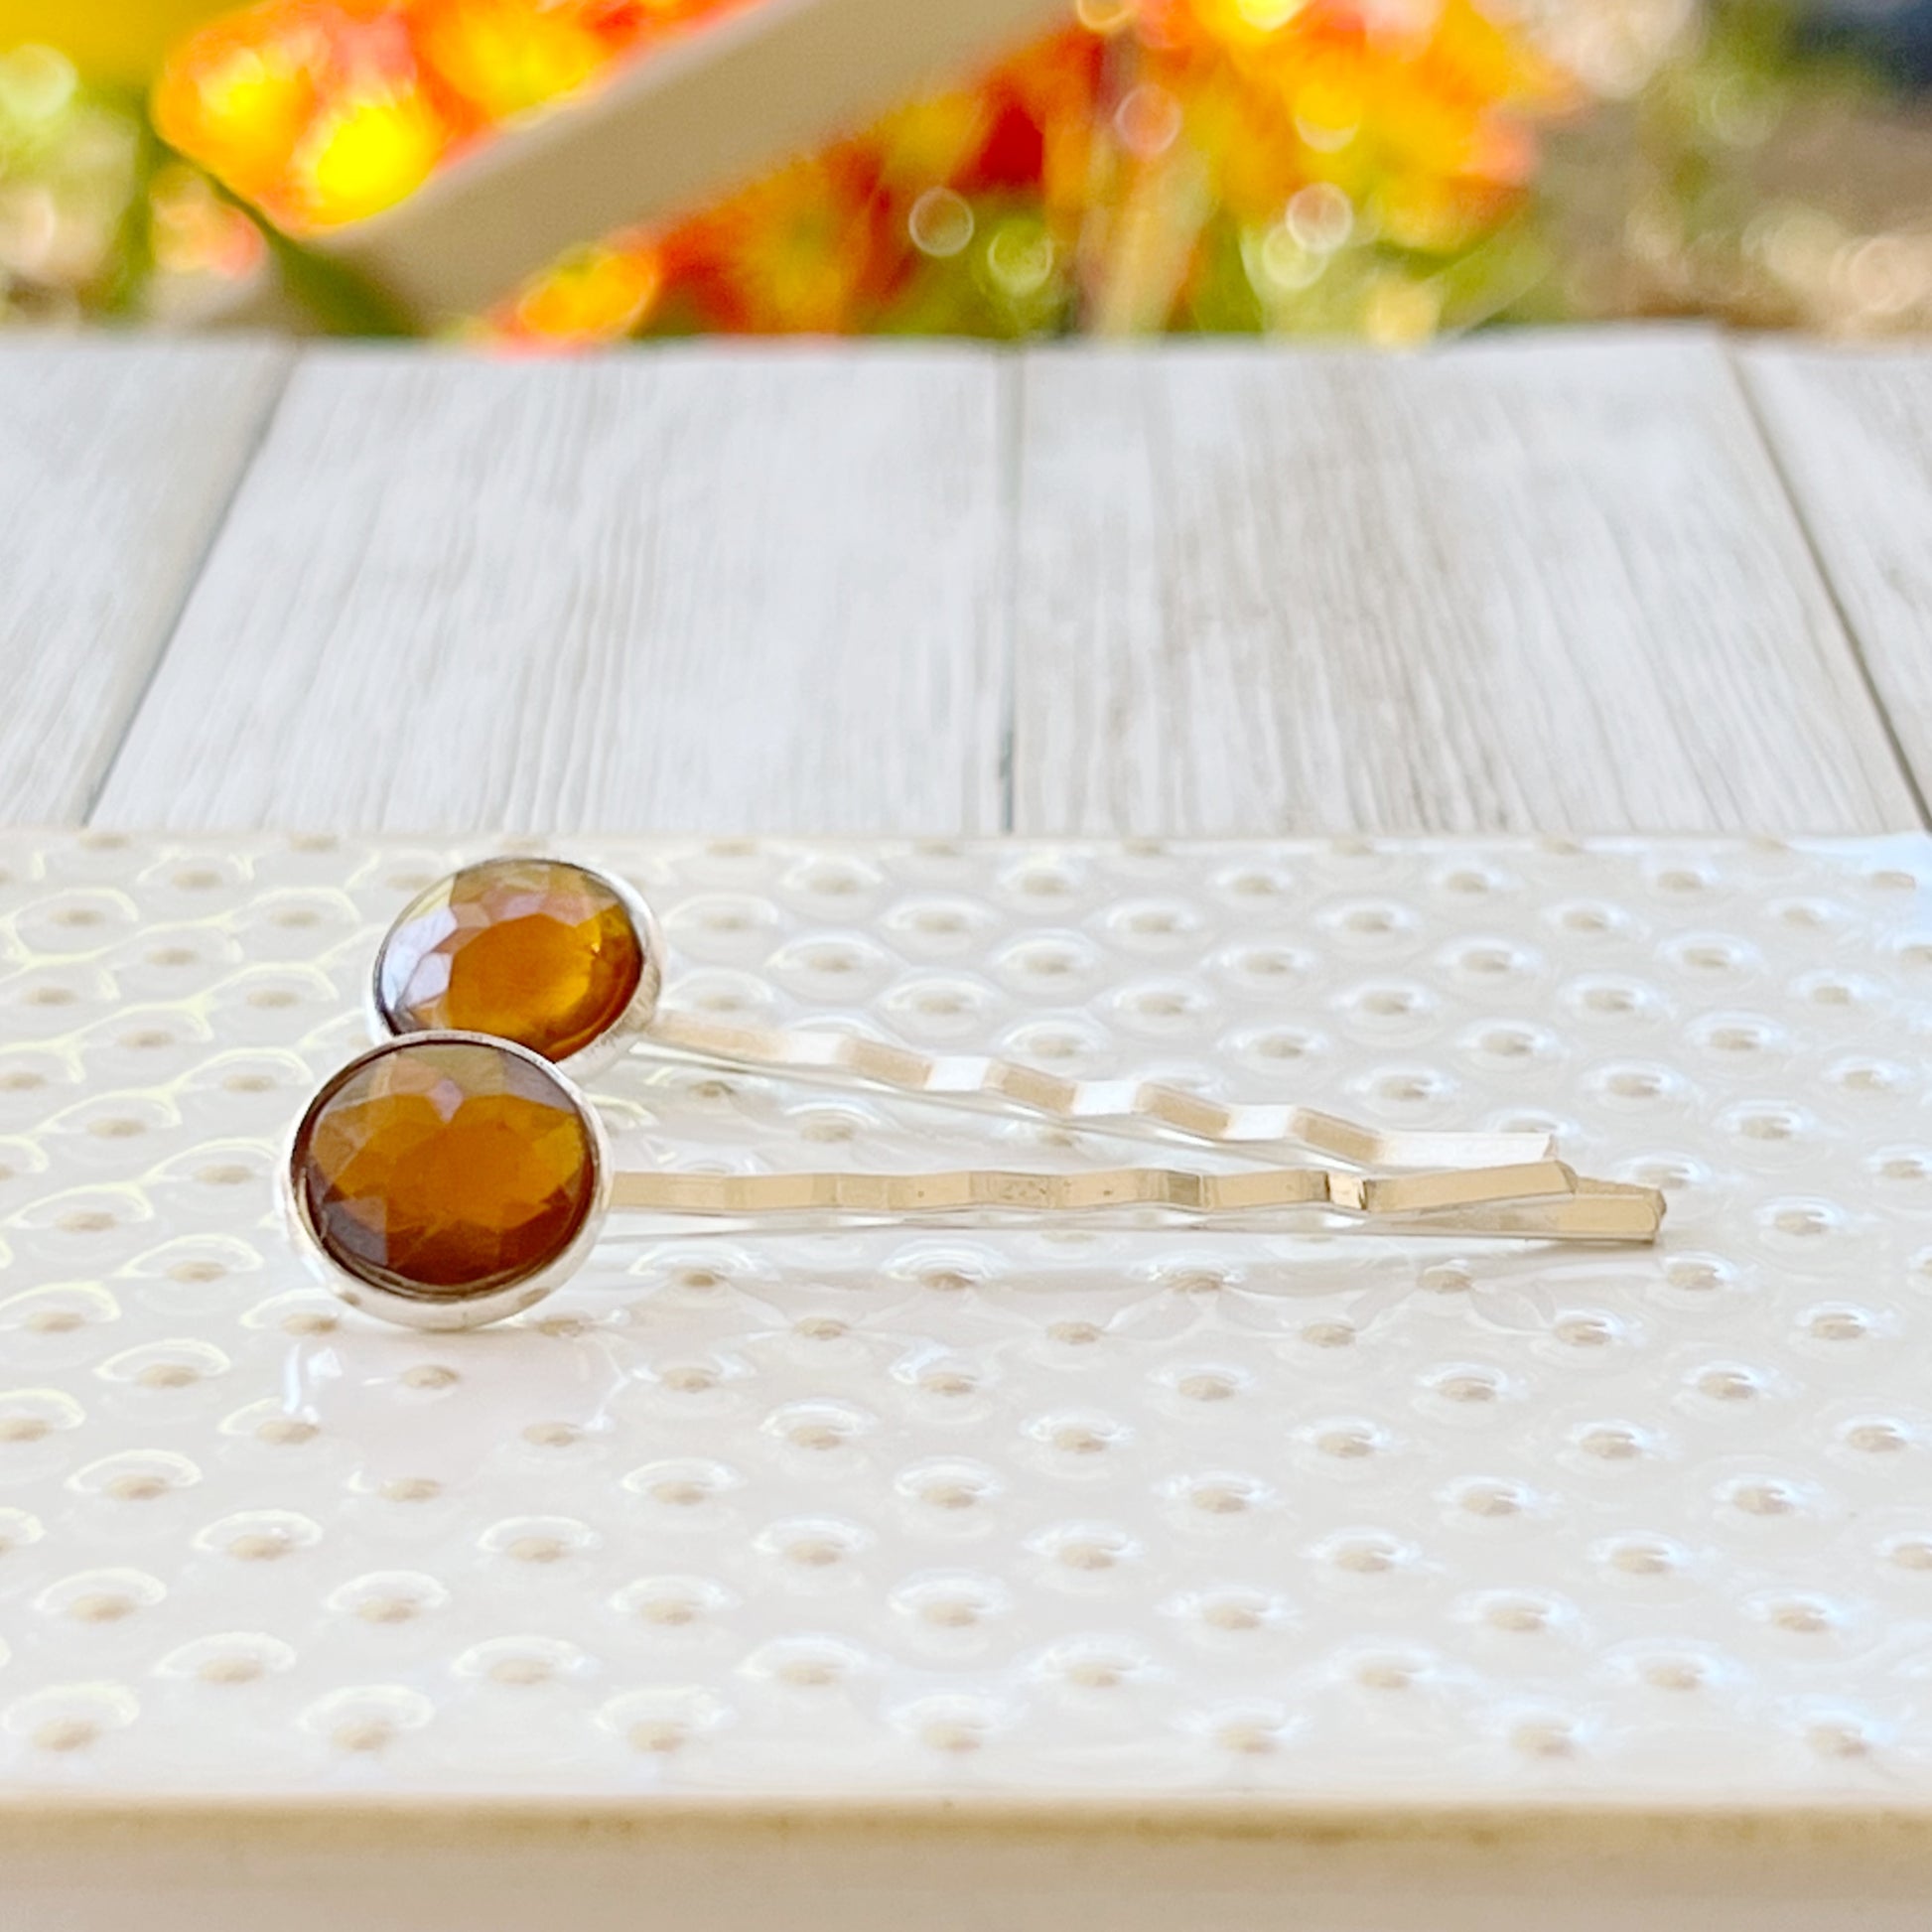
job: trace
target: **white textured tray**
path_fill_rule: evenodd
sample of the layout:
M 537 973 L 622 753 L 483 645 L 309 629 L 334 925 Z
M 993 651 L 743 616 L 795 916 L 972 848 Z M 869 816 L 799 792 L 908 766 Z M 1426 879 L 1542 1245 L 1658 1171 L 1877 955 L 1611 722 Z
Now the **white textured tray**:
M 432 1338 L 365 1324 L 311 1286 L 273 1216 L 275 1146 L 315 1080 L 361 1040 L 353 1013 L 376 934 L 405 896 L 475 847 L 6 836 L 0 855 L 0 1813 L 18 1820 L 181 1804 L 518 1801 L 1023 1801 L 1393 1807 L 1914 1808 L 1932 1793 L 1932 846 L 1924 841 L 1257 843 L 1162 846 L 583 842 L 653 901 L 674 954 L 668 1000 L 763 1019 L 842 1016 L 921 1046 L 995 1048 L 1074 1072 L 1139 1069 L 1240 1098 L 1297 1098 L 1393 1125 L 1554 1124 L 1580 1168 L 1665 1186 L 1672 1214 L 1657 1251 L 1553 1251 L 1166 1233 L 628 1239 L 620 1231 L 534 1325 Z M 664 1160 L 889 1165 L 1120 1157 L 1120 1141 L 640 1061 L 606 1079 L 613 1125 Z

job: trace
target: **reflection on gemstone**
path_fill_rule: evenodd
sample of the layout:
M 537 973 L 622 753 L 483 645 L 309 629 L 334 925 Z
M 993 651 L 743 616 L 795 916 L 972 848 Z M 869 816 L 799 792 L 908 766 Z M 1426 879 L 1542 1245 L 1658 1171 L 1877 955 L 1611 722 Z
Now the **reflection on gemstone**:
M 512 1039 L 556 1061 L 592 1043 L 621 1018 L 643 979 L 645 944 L 621 898 L 603 880 L 578 867 L 554 861 L 505 857 L 467 867 L 423 893 L 401 915 L 384 942 L 378 974 L 377 996 L 385 1023 L 398 1034 L 435 1030 L 475 1031 Z
M 433 1295 L 479 1295 L 530 1277 L 563 1255 L 584 1224 L 596 1196 L 597 1156 L 590 1129 L 565 1087 L 522 1055 L 482 1042 L 403 1039 L 365 1060 L 322 1095 L 301 1126 L 294 1155 L 294 1175 L 311 1226 L 332 1260 L 371 1284 Z

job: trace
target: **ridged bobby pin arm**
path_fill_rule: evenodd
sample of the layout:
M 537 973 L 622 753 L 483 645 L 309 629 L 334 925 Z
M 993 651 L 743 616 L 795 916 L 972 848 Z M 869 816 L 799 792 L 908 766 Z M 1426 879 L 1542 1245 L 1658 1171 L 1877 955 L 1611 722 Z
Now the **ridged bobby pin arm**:
M 666 1172 L 621 1159 L 586 1095 L 535 1049 L 485 1034 L 426 1031 L 382 1041 L 327 1079 L 291 1133 L 279 1182 L 292 1229 L 320 1278 L 354 1309 L 415 1327 L 476 1327 L 532 1310 L 589 1259 L 613 1210 L 656 1217 L 696 1234 L 866 1226 L 1014 1227 L 1057 1232 L 1070 1225 L 1139 1228 L 1166 1222 L 1230 1230 L 1647 1242 L 1657 1234 L 1665 1203 L 1655 1190 L 1581 1177 L 1558 1159 L 1376 1173 L 1317 1163 L 1205 1173 L 1156 1166 L 1065 1172 L 794 1173 L 758 1174 Z
M 1375 1176 L 1319 1168 L 1289 1168 L 1219 1175 L 1150 1167 L 1058 1173 L 982 1171 L 902 1174 L 847 1173 L 728 1175 L 622 1171 L 610 1176 L 614 1209 L 762 1222 L 771 1216 L 798 1223 L 876 1219 L 954 1225 L 995 1223 L 1009 1216 L 1132 1219 L 1151 1209 L 1204 1225 L 1240 1226 L 1284 1209 L 1311 1209 L 1388 1232 L 1642 1242 L 1654 1238 L 1662 1221 L 1663 1198 L 1652 1189 L 1582 1179 L 1560 1161 L 1543 1161 L 1475 1170 L 1447 1170 Z
M 962 1054 L 929 1056 L 910 1049 L 831 1031 L 783 1031 L 728 1025 L 693 1015 L 659 1009 L 639 1043 L 648 1049 L 756 1070 L 798 1074 L 817 1082 L 882 1087 L 912 1095 L 997 1108 L 1014 1106 L 1064 1124 L 1100 1128 L 1151 1139 L 1182 1139 L 1212 1146 L 1298 1147 L 1327 1159 L 1363 1168 L 1475 1170 L 1543 1161 L 1553 1153 L 1553 1138 L 1546 1134 L 1372 1129 L 1317 1110 L 1288 1104 L 1222 1103 L 1160 1084 L 1127 1079 L 1073 1080 L 997 1058 Z

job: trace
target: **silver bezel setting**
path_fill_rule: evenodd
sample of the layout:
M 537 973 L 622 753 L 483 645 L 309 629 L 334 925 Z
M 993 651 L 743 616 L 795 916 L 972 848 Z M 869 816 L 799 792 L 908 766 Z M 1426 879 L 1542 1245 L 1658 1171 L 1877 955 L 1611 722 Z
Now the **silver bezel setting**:
M 291 1234 L 317 1279 L 347 1306 L 390 1322 L 422 1330 L 453 1331 L 482 1327 L 534 1308 L 576 1275 L 597 1243 L 610 1209 L 612 1164 L 608 1133 L 580 1088 L 554 1063 L 514 1041 L 473 1032 L 427 1031 L 388 1036 L 333 1073 L 319 1088 L 288 1133 L 279 1170 L 281 1205 Z M 297 1170 L 305 1133 L 318 1108 L 359 1070 L 391 1053 L 427 1043 L 483 1045 L 516 1056 L 547 1075 L 574 1107 L 587 1130 L 594 1165 L 593 1195 L 582 1224 L 562 1253 L 539 1270 L 490 1290 L 465 1295 L 419 1293 L 375 1281 L 343 1265 L 330 1253 L 312 1219 Z
M 643 952 L 639 982 L 621 1015 L 594 1040 L 559 1062 L 537 1057 L 578 1085 L 591 1080 L 623 1055 L 649 1029 L 662 992 L 664 947 L 660 928 L 646 900 L 628 882 L 602 869 L 552 854 L 505 854 L 522 862 L 568 866 L 605 886 L 625 908 Z M 379 1044 L 400 1038 L 424 1036 L 422 1033 L 404 1033 L 391 1026 L 381 996 L 382 965 L 390 939 L 418 901 L 435 887 L 418 894 L 396 914 L 377 946 L 364 990 L 364 1008 L 369 1037 Z

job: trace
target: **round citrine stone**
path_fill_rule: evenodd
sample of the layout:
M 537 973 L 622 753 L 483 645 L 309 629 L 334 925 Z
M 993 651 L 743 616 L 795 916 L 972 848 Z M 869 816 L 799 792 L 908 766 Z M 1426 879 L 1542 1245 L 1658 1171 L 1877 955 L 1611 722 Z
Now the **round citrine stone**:
M 590 1216 L 598 1192 L 597 1148 L 579 1105 L 560 1081 L 524 1055 L 484 1042 L 403 1039 L 354 1064 L 316 1100 L 298 1131 L 291 1174 L 310 1228 L 335 1263 L 372 1285 L 415 1295 L 461 1299 L 504 1288 L 534 1276 L 566 1253 Z
M 386 1025 L 398 1035 L 431 1030 L 478 1032 L 511 1039 L 553 1060 L 564 1060 L 605 1035 L 625 1014 L 645 974 L 645 941 L 622 898 L 598 875 L 559 861 L 505 858 L 467 867 L 432 888 L 406 909 L 383 942 L 375 991 Z

